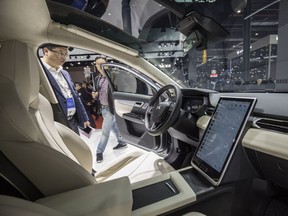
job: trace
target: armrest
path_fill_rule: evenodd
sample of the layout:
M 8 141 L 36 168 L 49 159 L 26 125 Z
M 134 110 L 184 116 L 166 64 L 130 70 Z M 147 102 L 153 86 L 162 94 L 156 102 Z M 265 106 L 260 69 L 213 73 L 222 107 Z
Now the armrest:
M 85 187 L 71 191 L 40 199 L 36 201 L 36 202 L 65 214 L 72 216 L 77 215 L 83 215 L 87 216 L 92 215 L 99 215 L 103 216 L 114 215 L 124 216 L 131 215 L 132 203 L 133 202 L 132 197 L 131 186 L 128 178 L 126 177 L 117 179 Z

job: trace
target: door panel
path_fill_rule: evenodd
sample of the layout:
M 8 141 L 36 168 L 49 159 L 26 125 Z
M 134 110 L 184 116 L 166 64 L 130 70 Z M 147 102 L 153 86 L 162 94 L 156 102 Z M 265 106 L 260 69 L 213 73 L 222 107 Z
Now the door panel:
M 154 149 L 158 145 L 157 141 L 158 139 L 154 137 L 147 133 L 145 128 L 144 121 L 145 114 L 148 103 L 151 96 L 143 95 L 139 95 L 138 94 L 136 98 L 135 95 L 126 93 L 114 92 L 113 97 L 114 95 L 114 103 L 117 123 L 122 136 L 124 140 L 130 143 L 141 147 L 147 149 Z
M 148 150 L 153 150 L 157 149 L 160 145 L 160 141 L 159 137 L 152 136 L 146 132 L 144 121 L 145 115 L 146 110 L 148 106 L 149 100 L 159 87 L 154 81 L 130 67 L 121 64 L 111 63 L 107 63 L 102 66 L 108 68 L 108 72 L 107 75 L 109 76 L 111 84 L 114 87 L 113 96 L 116 120 L 121 134 L 124 140 L 129 143 Z

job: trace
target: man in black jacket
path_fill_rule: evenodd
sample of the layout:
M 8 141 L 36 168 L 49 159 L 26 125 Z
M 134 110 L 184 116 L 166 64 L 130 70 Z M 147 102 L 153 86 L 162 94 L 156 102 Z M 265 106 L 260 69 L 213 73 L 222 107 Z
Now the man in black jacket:
M 68 47 L 54 44 L 46 44 L 42 46 L 43 50 L 43 58 L 41 59 L 44 66 L 45 72 L 50 82 L 54 92 L 57 98 L 59 106 L 67 119 L 71 129 L 76 133 L 79 134 L 78 126 L 85 128 L 90 125 L 89 119 L 85 109 L 78 94 L 75 90 L 73 81 L 69 73 L 63 69 L 62 65 L 64 64 L 68 55 Z

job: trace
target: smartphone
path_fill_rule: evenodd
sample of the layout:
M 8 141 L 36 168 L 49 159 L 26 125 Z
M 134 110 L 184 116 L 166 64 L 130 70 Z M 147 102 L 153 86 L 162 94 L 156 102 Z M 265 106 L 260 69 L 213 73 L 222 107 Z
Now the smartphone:
M 82 130 L 88 134 L 91 132 L 92 128 L 89 126 L 88 126 L 85 128 L 81 127 L 81 131 Z
M 90 138 L 90 137 L 92 133 L 91 133 L 93 129 L 89 126 L 85 127 L 87 128 L 82 127 L 78 127 L 80 128 L 80 133 L 84 135 L 89 138 Z

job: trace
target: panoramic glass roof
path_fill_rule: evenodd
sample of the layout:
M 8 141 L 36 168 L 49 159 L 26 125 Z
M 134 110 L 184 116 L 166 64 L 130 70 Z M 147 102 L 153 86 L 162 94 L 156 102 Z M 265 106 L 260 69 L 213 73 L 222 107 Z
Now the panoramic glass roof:
M 253 0 L 249 1 L 239 0 L 193 0 L 187 1 L 179 0 L 62 0 L 47 0 L 52 19 L 63 24 L 72 24 L 139 51 L 140 55 L 148 60 L 177 81 L 185 86 L 190 87 L 208 88 L 220 91 L 274 91 L 277 80 L 275 73 L 277 55 L 271 55 L 277 53 L 279 1 L 267 0 Z M 187 36 L 196 30 L 198 42 L 196 48 L 187 53 L 183 53 L 183 43 Z M 258 80 L 262 80 L 263 88 L 258 88 Z M 251 51 L 245 52 L 249 47 Z

